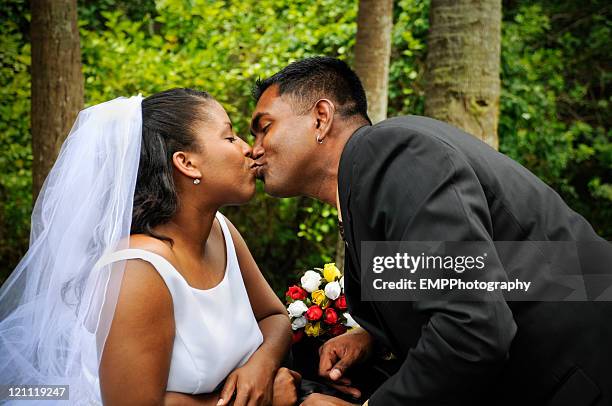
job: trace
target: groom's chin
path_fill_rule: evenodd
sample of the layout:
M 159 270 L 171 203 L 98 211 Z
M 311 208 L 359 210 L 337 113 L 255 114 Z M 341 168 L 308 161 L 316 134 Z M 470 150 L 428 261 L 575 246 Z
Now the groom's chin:
M 264 192 L 269 195 L 276 198 L 285 198 L 294 197 L 299 195 L 298 193 L 294 193 L 288 188 L 283 187 L 280 185 L 274 184 L 274 182 L 266 182 L 265 179 L 261 179 L 264 184 Z

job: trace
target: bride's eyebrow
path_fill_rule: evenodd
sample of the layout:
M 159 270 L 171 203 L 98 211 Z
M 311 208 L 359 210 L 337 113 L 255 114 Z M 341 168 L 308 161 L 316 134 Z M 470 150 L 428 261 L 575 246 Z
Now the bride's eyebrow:
M 226 126 L 229 128 L 230 132 L 234 133 L 233 132 L 233 127 L 231 123 L 232 122 L 225 122 Z M 225 129 L 224 132 L 225 134 Z

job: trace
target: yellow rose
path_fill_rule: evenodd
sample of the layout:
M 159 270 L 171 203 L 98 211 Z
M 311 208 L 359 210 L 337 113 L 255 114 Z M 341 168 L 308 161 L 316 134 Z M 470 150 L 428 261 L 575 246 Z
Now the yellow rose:
M 328 282 L 332 282 L 337 279 L 335 278 L 339 278 L 341 277 L 341 273 L 339 269 L 335 266 L 335 263 L 324 264 L 324 269 L 323 271 L 324 277 Z
M 321 327 L 320 322 L 316 322 L 315 324 L 309 323 L 305 326 L 305 333 L 309 336 L 316 337 L 320 335 L 321 333 Z
M 326 296 L 324 290 L 319 289 L 311 293 L 312 302 L 318 305 L 322 305 L 320 304 L 325 300 Z

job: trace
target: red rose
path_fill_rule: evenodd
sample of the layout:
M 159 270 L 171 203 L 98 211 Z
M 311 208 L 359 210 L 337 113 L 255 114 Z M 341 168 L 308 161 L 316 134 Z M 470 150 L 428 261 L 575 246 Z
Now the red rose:
M 348 307 L 347 306 L 345 294 L 338 297 L 338 298 L 335 302 L 335 307 L 340 310 L 343 311 L 347 310 Z
M 324 322 L 331 325 L 335 324 L 338 320 L 338 316 L 336 312 L 333 308 L 328 308 L 325 310 L 324 317 Z
M 315 321 L 319 320 L 322 316 L 323 314 L 323 310 L 317 305 L 313 305 L 307 310 L 306 314 L 306 318 L 310 321 Z
M 343 324 L 339 323 L 330 328 L 329 333 L 330 335 L 335 336 L 345 333 L 347 329 Z
M 304 330 L 303 329 L 299 329 L 301 330 L 294 331 L 292 337 L 292 344 L 294 344 L 298 342 L 303 338 L 304 334 Z
M 300 287 L 296 285 L 294 285 L 290 287 L 286 293 L 286 297 L 287 296 L 294 300 L 301 300 L 305 299 L 308 295 L 306 291 Z

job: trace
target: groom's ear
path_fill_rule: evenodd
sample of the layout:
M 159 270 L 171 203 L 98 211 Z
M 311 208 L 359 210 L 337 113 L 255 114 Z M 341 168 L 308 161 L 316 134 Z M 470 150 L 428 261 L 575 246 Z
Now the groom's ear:
M 180 172 L 186 176 L 193 179 L 202 177 L 200 169 L 196 166 L 191 154 L 182 151 L 178 151 L 173 154 L 172 159 L 174 167 Z
M 334 117 L 335 111 L 335 105 L 331 100 L 327 99 L 319 99 L 315 104 L 313 109 L 315 121 L 315 132 L 319 140 L 323 141 L 329 133 L 331 129 Z

